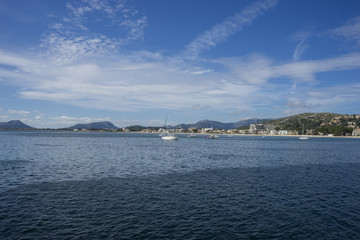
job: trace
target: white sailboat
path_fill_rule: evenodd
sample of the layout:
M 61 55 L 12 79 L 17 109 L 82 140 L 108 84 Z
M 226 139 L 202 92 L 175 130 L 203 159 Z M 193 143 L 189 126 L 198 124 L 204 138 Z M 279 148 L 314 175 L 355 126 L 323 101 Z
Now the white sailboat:
M 169 113 L 166 118 L 165 125 L 167 130 L 166 130 L 165 134 L 161 134 L 163 135 L 161 136 L 162 140 L 178 140 L 178 137 L 173 134 L 172 135 L 169 131 L 169 127 L 168 123 L 169 119 Z
M 298 137 L 300 138 L 298 139 L 305 140 L 309 139 L 309 136 L 305 136 L 304 133 L 304 124 L 302 124 L 302 136 Z

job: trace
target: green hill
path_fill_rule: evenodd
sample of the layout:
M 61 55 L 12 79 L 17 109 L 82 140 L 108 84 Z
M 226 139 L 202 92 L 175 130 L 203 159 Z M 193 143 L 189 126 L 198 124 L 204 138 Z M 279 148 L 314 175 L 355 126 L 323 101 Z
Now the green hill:
M 304 128 L 308 134 L 324 134 L 343 135 L 347 135 L 353 131 L 353 129 L 360 128 L 360 115 L 345 115 L 333 113 L 304 113 L 279 119 L 267 121 L 263 123 L 267 129 L 284 130 L 292 130 L 297 131 L 300 133 L 302 129 L 302 124 L 304 124 Z

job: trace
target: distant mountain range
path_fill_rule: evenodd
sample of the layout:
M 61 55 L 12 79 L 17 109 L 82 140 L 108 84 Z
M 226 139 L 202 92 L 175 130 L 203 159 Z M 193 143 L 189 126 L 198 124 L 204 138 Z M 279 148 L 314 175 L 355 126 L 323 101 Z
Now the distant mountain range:
M 66 128 L 62 128 L 65 129 L 119 129 L 119 128 L 110 122 L 106 121 L 102 121 L 104 122 L 97 122 L 85 124 L 77 124 L 73 126 Z
M 258 124 L 269 120 L 271 119 L 263 119 L 251 118 L 253 119 L 248 119 L 239 121 L 234 123 L 224 123 L 216 121 L 207 120 L 203 120 L 198 122 L 194 124 L 181 124 L 176 126 L 176 128 L 184 128 L 182 129 L 194 128 L 199 129 L 204 128 L 223 129 L 227 130 L 231 129 L 235 129 L 241 127 L 248 126 L 251 124 Z
M 225 129 L 227 130 L 249 125 L 253 123 L 260 123 L 268 120 L 270 119 L 258 119 L 254 118 L 252 119 L 248 119 L 233 123 L 224 123 L 216 121 L 204 120 L 198 122 L 194 124 L 180 124 L 176 126 L 172 126 L 169 128 L 181 128 L 186 129 L 191 128 L 195 128 L 199 129 L 204 128 Z M 65 129 L 119 129 L 118 127 L 114 125 L 110 122 L 94 122 L 96 123 L 82 124 L 77 124 L 73 126 L 66 128 L 62 128 Z M 164 126 L 157 127 L 153 127 L 145 126 L 134 125 L 136 126 L 128 126 L 127 128 L 132 131 L 140 131 L 144 129 L 157 129 Z
M 25 124 L 18 120 L 11 120 L 13 121 L 5 122 L 0 122 L 0 129 L 34 129 L 34 128 L 30 126 Z
M 170 126 L 170 128 L 184 128 L 182 129 L 195 128 L 199 129 L 203 128 L 226 129 L 226 130 L 240 127 L 247 126 L 253 123 L 261 123 L 270 119 L 260 119 L 254 118 L 240 121 L 233 123 L 224 123 L 216 121 L 207 120 L 203 120 L 198 122 L 194 124 L 180 124 L 176 126 Z M 84 124 L 78 124 L 68 127 L 60 128 L 64 130 L 83 129 L 95 129 L 93 130 L 102 129 L 120 129 L 110 122 L 106 121 L 101 122 L 96 122 Z M 36 129 L 32 127 L 25 124 L 18 120 L 14 120 L 7 122 L 0 122 L 0 129 Z M 132 131 L 140 131 L 144 129 L 157 129 L 164 126 L 153 127 L 141 126 L 138 125 L 134 126 L 128 126 L 127 128 Z

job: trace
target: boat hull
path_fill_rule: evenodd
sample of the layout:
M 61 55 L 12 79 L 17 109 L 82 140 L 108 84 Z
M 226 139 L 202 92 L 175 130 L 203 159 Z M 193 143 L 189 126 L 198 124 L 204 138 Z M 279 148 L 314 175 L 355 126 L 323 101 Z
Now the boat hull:
M 301 140 L 306 140 L 310 138 L 306 136 L 302 136 L 298 138 Z
M 164 140 L 178 140 L 178 137 L 170 135 L 168 136 L 163 136 L 161 137 L 163 141 Z

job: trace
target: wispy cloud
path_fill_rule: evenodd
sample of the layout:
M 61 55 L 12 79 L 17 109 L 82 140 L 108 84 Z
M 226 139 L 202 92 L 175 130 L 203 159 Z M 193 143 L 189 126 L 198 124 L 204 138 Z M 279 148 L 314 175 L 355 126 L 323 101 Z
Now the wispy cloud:
M 46 50 L 46 54 L 49 59 L 53 62 L 59 64 L 68 64 L 73 62 L 84 58 L 103 54 L 109 52 L 116 52 L 121 44 L 120 42 L 113 41 L 102 35 L 92 37 L 86 36 L 64 35 L 56 33 L 51 33 L 44 39 L 42 45 Z
M 46 114 L 40 114 L 36 116 L 35 115 L 35 119 L 40 120 L 38 119 L 43 119 L 45 115 Z
M 75 2 L 72 3 L 68 2 L 66 6 L 70 11 L 69 16 L 64 19 L 64 23 L 71 25 L 83 30 L 92 31 L 89 23 L 96 22 L 103 22 L 103 27 L 110 26 L 121 27 L 125 27 L 127 31 L 127 38 L 134 39 L 142 36 L 144 27 L 147 25 L 147 20 L 146 16 L 142 15 L 136 10 L 126 4 L 127 0 L 83 0 Z M 97 13 L 96 17 L 93 16 Z
M 308 60 L 278 64 L 274 63 L 273 60 L 258 54 L 253 54 L 249 56 L 238 58 L 220 59 L 215 61 L 226 66 L 236 75 L 237 81 L 249 83 L 249 84 L 262 85 L 266 84 L 270 79 L 281 78 L 289 79 L 294 82 L 314 82 L 316 79 L 315 75 L 319 73 L 355 69 L 360 68 L 360 53 L 355 53 L 335 57 L 313 60 Z
M 315 60 L 310 60 L 291 63 L 280 65 L 273 68 L 273 77 L 279 77 L 284 76 L 301 82 L 304 81 L 311 81 L 315 80 L 315 75 L 318 73 L 322 73 L 326 72 L 347 70 L 360 68 L 360 53 L 354 53 L 331 58 L 327 58 Z
M 27 59 L 23 56 L 15 55 L 17 54 L 7 52 L 0 49 L 0 64 L 10 67 L 13 66 L 24 66 L 28 65 L 31 61 Z
M 210 49 L 214 47 L 218 44 L 224 41 L 229 37 L 235 33 L 239 31 L 244 27 L 252 23 L 257 17 L 261 15 L 266 11 L 272 8 L 277 4 L 278 0 L 266 0 L 264 1 L 257 1 L 252 4 L 233 16 L 226 19 L 220 24 L 216 25 L 211 29 L 201 34 L 197 37 L 191 43 L 186 46 L 185 57 L 190 58 L 195 58 L 204 50 Z
M 79 123 L 83 123 L 83 124 L 95 122 L 106 121 L 113 121 L 112 119 L 108 118 L 96 118 L 85 116 L 81 116 L 79 117 L 62 115 L 61 116 L 49 117 L 45 120 L 50 122 L 49 123 L 49 124 L 55 126 L 68 127 Z
M 51 119 L 55 120 L 59 120 L 64 122 L 65 123 L 76 123 L 80 122 L 85 123 L 89 123 L 93 120 L 89 117 L 71 117 L 63 115 L 62 116 L 52 117 Z
M 147 25 L 147 17 L 130 7 L 126 6 L 125 1 L 119 0 L 106 0 L 102 1 L 94 0 L 83 0 L 71 3 L 67 3 L 67 7 L 70 11 L 69 15 L 60 22 L 54 22 L 48 32 L 44 34 L 41 46 L 45 51 L 45 56 L 55 63 L 60 64 L 68 64 L 91 56 L 95 57 L 107 53 L 113 53 L 118 51 L 127 44 L 132 41 L 143 38 L 144 30 Z M 108 34 L 110 30 L 118 34 Z
M 357 16 L 349 21 L 348 23 L 344 25 L 331 30 L 328 32 L 334 36 L 343 38 L 344 40 L 349 41 L 355 43 L 355 46 L 360 47 L 360 16 Z
M 10 114 L 14 114 L 26 116 L 27 115 L 31 113 L 29 111 L 19 110 L 10 110 L 9 108 L 8 113 Z
M 305 31 L 302 32 L 298 33 L 293 36 L 293 38 L 297 43 L 297 44 L 294 50 L 293 55 L 293 61 L 299 61 L 301 57 L 304 53 L 308 46 L 306 43 L 306 41 L 309 37 L 311 32 Z

